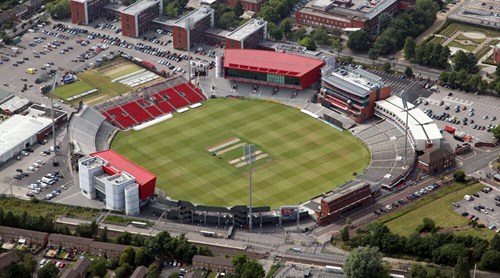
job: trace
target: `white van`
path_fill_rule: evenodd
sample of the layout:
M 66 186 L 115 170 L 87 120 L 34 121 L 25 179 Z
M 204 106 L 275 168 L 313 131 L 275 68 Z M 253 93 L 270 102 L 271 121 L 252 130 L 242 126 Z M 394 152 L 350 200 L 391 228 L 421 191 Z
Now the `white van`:
M 35 167 L 31 166 L 30 165 L 27 169 L 29 170 L 27 171 L 35 171 Z
M 469 201 L 471 201 L 475 199 L 473 197 L 469 195 L 465 195 L 464 198 L 464 200 Z

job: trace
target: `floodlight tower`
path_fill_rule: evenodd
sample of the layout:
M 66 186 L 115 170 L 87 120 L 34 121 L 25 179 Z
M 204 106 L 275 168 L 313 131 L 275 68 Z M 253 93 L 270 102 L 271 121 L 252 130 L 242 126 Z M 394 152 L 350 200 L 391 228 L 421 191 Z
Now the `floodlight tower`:
M 402 91 L 401 96 L 402 101 L 404 109 L 406 113 L 405 130 L 405 143 L 403 161 L 404 161 L 403 165 L 406 165 L 407 153 L 408 132 L 408 119 L 409 111 L 408 107 L 407 98 L 408 96 L 406 91 Z
M 191 84 L 191 73 L 192 75 L 191 68 L 191 45 L 190 47 L 191 41 L 190 35 L 191 31 L 191 19 L 192 18 L 188 17 L 185 22 L 186 26 L 187 45 L 188 59 L 188 79 Z
M 58 150 L 56 142 L 56 131 L 55 127 L 54 110 L 53 101 L 54 95 L 54 91 L 56 86 L 58 74 L 55 74 L 51 90 L 50 103 L 51 101 L 51 112 L 52 124 L 53 142 L 54 153 L 57 155 L 58 154 Z
M 251 233 L 252 229 L 252 162 L 254 161 L 255 157 L 255 145 L 253 144 L 247 144 L 243 146 L 244 156 L 245 162 L 249 164 L 249 230 Z

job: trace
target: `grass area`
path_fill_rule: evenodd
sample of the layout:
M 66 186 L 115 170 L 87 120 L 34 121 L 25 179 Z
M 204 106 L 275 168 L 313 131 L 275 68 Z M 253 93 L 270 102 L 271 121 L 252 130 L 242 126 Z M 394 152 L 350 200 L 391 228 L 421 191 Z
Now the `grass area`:
M 281 268 L 282 264 L 283 263 L 278 263 L 273 265 L 272 264 L 270 271 L 267 273 L 266 278 L 270 278 L 273 277 L 276 272 Z
M 174 118 L 139 131 L 120 132 L 111 143 L 113 149 L 157 175 L 157 187 L 165 191 L 167 195 L 175 199 L 188 200 L 198 204 L 221 206 L 228 206 L 246 204 L 248 200 L 248 166 L 238 167 L 228 164 L 232 160 L 240 157 L 244 154 L 241 146 L 222 154 L 213 155 L 207 148 L 221 143 L 231 138 L 239 138 L 241 143 L 255 144 L 257 150 L 261 150 L 269 156 L 257 162 L 253 169 L 253 201 L 256 206 L 270 205 L 274 208 L 284 205 L 294 205 L 330 190 L 352 179 L 352 172 L 362 173 L 369 163 L 369 149 L 348 131 L 340 131 L 285 105 L 256 100 L 212 99 L 205 102 L 201 107 L 186 113 L 176 114 Z
M 105 223 L 112 224 L 121 225 L 125 226 L 129 224 L 130 222 L 135 221 L 143 222 L 148 224 L 148 226 L 151 226 L 151 222 L 147 221 L 145 221 L 142 219 L 136 219 L 124 216 L 112 215 L 108 215 L 104 218 L 103 222 Z
M 112 79 L 113 79 L 132 73 L 141 70 L 142 68 L 134 64 L 129 63 L 122 69 L 114 71 L 110 71 L 109 73 L 105 71 L 102 73 L 105 75 Z
M 423 218 L 427 217 L 435 221 L 436 225 L 442 228 L 463 227 L 468 225 L 468 219 L 455 212 L 451 203 L 456 202 L 462 199 L 464 195 L 476 192 L 482 189 L 484 185 L 477 183 L 470 185 L 460 183 L 456 183 L 445 188 L 433 194 L 424 197 L 419 200 L 412 206 L 407 207 L 400 211 L 381 220 L 393 232 L 400 235 L 408 236 L 416 230 L 417 226 L 422 223 Z M 469 230 L 457 232 L 463 234 L 472 234 L 477 235 L 482 234 L 486 234 L 491 238 L 494 233 L 486 229 L 479 230 L 469 229 Z
M 493 66 L 497 66 L 496 65 L 493 60 L 493 55 L 490 55 L 489 57 L 484 60 L 483 61 L 484 64 L 488 64 Z
M 480 50 L 475 53 L 475 55 L 477 58 L 478 59 L 482 58 L 482 57 L 488 53 L 491 49 L 489 46 L 483 46 Z
M 77 75 L 78 79 L 77 81 L 70 84 L 59 86 L 55 89 L 55 95 L 65 101 L 69 97 L 80 94 L 91 89 L 98 89 L 97 93 L 73 101 L 70 103 L 76 103 L 80 101 L 88 102 L 98 98 L 102 99 L 101 101 L 120 95 L 132 90 L 132 88 L 119 82 L 111 83 L 112 78 L 101 72 L 97 68 L 83 72 Z M 123 72 L 129 73 L 137 70 L 140 68 L 132 63 L 131 66 L 125 64 Z M 112 76 L 116 73 L 120 73 L 122 75 L 121 71 L 110 74 Z
M 465 34 L 461 34 L 456 37 L 456 40 L 460 40 L 471 41 L 475 43 L 476 44 L 480 44 L 486 40 L 486 38 L 478 39 L 474 38 L 470 38 L 470 37 L 463 35 Z
M 434 37 L 431 37 L 428 41 L 428 43 L 437 44 L 438 44 L 442 45 L 446 40 L 446 38 L 433 36 Z
M 48 203 L 42 202 L 34 203 L 30 201 L 7 197 L 0 197 L 0 206 L 5 212 L 10 210 L 15 214 L 20 214 L 26 211 L 31 215 L 36 215 L 51 216 L 55 217 L 64 216 L 72 217 L 87 220 L 94 220 L 97 215 L 99 211 L 94 209 L 80 207 L 76 207 L 65 205 L 52 203 Z
M 478 46 L 475 44 L 465 45 L 461 43 L 458 41 L 454 40 L 447 44 L 448 47 L 454 47 L 463 49 L 467 51 L 471 52 Z
M 497 31 L 485 28 L 477 27 L 475 26 L 458 23 L 452 22 L 454 23 L 451 23 L 439 32 L 439 34 L 444 35 L 448 37 L 450 37 L 455 33 L 458 31 L 465 32 L 475 32 L 482 33 L 489 37 L 500 37 L 500 31 Z
M 493 46 L 495 46 L 499 44 L 500 43 L 500 39 L 494 39 L 490 41 L 489 41 L 488 45 Z

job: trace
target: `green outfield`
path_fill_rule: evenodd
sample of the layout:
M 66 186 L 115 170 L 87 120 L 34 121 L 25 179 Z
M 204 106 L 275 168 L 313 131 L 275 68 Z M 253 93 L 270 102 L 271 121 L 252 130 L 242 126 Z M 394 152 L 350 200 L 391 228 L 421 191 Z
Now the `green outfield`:
M 253 169 L 253 204 L 257 206 L 268 205 L 274 208 L 284 205 L 295 205 L 335 188 L 353 178 L 353 172 L 362 173 L 369 163 L 370 152 L 363 142 L 354 137 L 347 131 L 343 132 L 302 113 L 298 110 L 284 105 L 256 100 L 241 100 L 215 99 L 204 102 L 202 106 L 182 114 L 174 114 L 174 118 L 139 131 L 119 132 L 112 142 L 113 149 L 157 175 L 157 187 L 165 191 L 167 195 L 175 199 L 186 200 L 199 204 L 219 206 L 239 205 L 248 203 L 249 168 L 242 159 L 242 145 L 248 143 L 255 144 L 258 154 Z

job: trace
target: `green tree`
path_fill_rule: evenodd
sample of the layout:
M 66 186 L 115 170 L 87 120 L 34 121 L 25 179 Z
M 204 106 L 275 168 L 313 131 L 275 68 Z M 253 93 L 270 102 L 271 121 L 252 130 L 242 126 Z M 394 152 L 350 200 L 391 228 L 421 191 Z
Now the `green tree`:
M 153 263 L 148 267 L 146 275 L 146 278 L 160 278 L 160 270 L 159 266 L 156 262 L 154 263 Z M 178 273 L 176 277 L 176 278 L 178 277 Z
M 432 219 L 425 217 L 422 221 L 423 223 L 416 228 L 417 232 L 421 233 L 426 232 L 432 232 L 435 228 L 435 223 Z
M 198 253 L 199 255 L 208 256 L 213 256 L 212 252 L 208 247 L 204 246 L 200 246 L 198 249 Z
M 325 45 L 328 44 L 329 40 L 330 37 L 325 28 L 325 27 L 322 26 L 322 27 L 314 29 L 311 33 L 310 36 L 313 41 L 317 44 L 321 45 Z
M 470 278 L 470 272 L 467 260 L 467 258 L 463 257 L 459 257 L 455 266 L 454 271 L 454 278 Z
M 10 264 L 5 267 L 4 272 L 2 277 L 5 278 L 28 278 L 32 277 L 30 271 L 23 265 L 24 264 L 11 262 Z
M 488 250 L 488 251 L 484 253 L 478 266 L 479 268 L 483 270 L 500 271 L 500 263 L 499 265 L 500 257 L 500 252 L 493 250 Z
M 294 40 L 299 41 L 306 37 L 307 35 L 307 30 L 304 28 L 302 27 L 298 29 L 294 32 L 293 31 L 293 36 Z
M 413 61 L 415 57 L 416 48 L 416 44 L 413 38 L 411 37 L 407 37 L 405 41 L 404 47 L 404 51 L 405 57 L 407 61 Z
M 107 271 L 107 263 L 105 260 L 101 259 L 94 259 L 96 260 L 92 261 L 90 271 L 93 277 L 97 276 L 98 277 L 103 277 L 106 275 Z
M 410 77 L 412 77 L 414 75 L 411 67 L 407 66 L 404 73 L 405 73 L 405 76 Z
M 391 72 L 391 66 L 390 62 L 385 62 L 383 66 L 383 68 L 384 72 L 389 73 Z
M 412 278 L 426 278 L 428 277 L 428 273 L 427 271 L 422 265 L 418 264 L 414 264 L 411 266 L 411 270 L 410 273 Z
M 453 243 L 447 243 L 434 250 L 432 253 L 434 263 L 447 265 L 450 266 L 454 266 L 457 262 L 460 257 L 467 257 L 468 255 L 467 250 L 463 244 Z
M 467 53 L 461 50 L 460 50 L 456 52 L 452 58 L 453 66 L 455 71 L 459 71 L 464 70 L 467 72 L 472 73 L 477 71 L 477 59 L 473 53 L 467 52 Z
M 135 255 L 134 264 L 136 266 L 145 266 L 149 264 L 150 263 L 150 259 L 148 255 L 147 255 L 144 247 L 140 247 L 137 251 Z
M 303 46 L 307 48 L 307 50 L 311 50 L 312 51 L 316 50 L 316 45 L 315 43 L 310 37 L 306 36 L 301 40 L 299 41 L 299 45 Z
M 286 34 L 290 33 L 293 27 L 293 20 L 290 18 L 286 18 L 280 23 L 279 27 L 283 33 L 283 34 L 287 35 Z
M 374 61 L 379 59 L 379 53 L 377 49 L 373 48 L 371 48 L 368 53 L 368 58 L 372 60 L 372 64 L 374 65 Z
M 237 274 L 241 274 L 244 265 L 248 260 L 246 254 L 238 254 L 232 258 L 232 263 L 235 268 Z
M 380 34 L 386 30 L 391 24 L 393 19 L 393 17 L 391 14 L 383 12 L 378 17 L 378 22 L 377 33 Z
M 234 11 L 229 11 L 222 14 L 219 20 L 219 25 L 220 23 L 221 28 L 229 29 L 235 27 L 239 24 L 236 14 Z
M 350 239 L 349 230 L 349 226 L 347 225 L 345 225 L 341 231 L 341 240 L 344 242 L 348 242 Z
M 131 266 L 134 266 L 135 258 L 135 251 L 132 247 L 128 246 L 123 252 L 120 257 L 119 264 L 120 265 L 127 264 Z
M 464 171 L 460 169 L 458 170 L 456 170 L 453 174 L 453 178 L 454 176 L 455 181 L 460 182 L 464 182 L 465 180 L 465 176 L 466 176 Z
M 100 232 L 100 240 L 104 242 L 107 242 L 108 240 L 108 229 L 106 225 Z
M 39 270 L 37 274 L 38 278 L 53 278 L 58 276 L 59 275 L 59 271 L 58 267 L 55 266 L 55 264 L 49 263 L 47 264 L 46 264 Z
M 116 240 L 118 244 L 129 245 L 130 245 L 132 239 L 132 235 L 130 233 L 126 232 L 123 232 L 117 236 Z
M 64 0 L 58 0 L 56 1 L 47 3 L 46 6 L 46 10 L 48 14 L 50 14 L 52 18 L 57 19 L 62 19 L 70 17 L 71 13 L 70 6 L 70 1 Z
M 164 6 L 164 14 L 168 16 L 169 17 L 173 18 L 177 17 L 180 13 L 180 10 L 178 6 L 175 2 L 171 2 Z
M 130 276 L 130 273 L 131 275 L 133 271 L 133 267 L 126 263 L 121 265 L 115 270 L 115 277 L 118 278 L 126 278 Z
M 369 49 L 370 45 L 370 38 L 369 31 L 364 29 L 353 32 L 351 32 L 348 36 L 347 46 L 352 50 L 357 51 L 366 51 Z
M 339 38 L 334 38 L 331 45 L 333 49 L 337 52 L 337 58 L 341 59 L 340 58 L 340 55 L 342 51 L 344 48 L 344 46 L 341 39 Z
M 234 11 L 237 17 L 241 17 L 239 16 L 243 15 L 244 11 L 243 6 L 241 2 L 242 1 L 237 1 L 234 8 Z
M 277 40 L 281 40 L 283 38 L 283 34 L 281 29 L 277 26 L 276 25 L 276 24 L 272 22 L 268 22 L 268 27 L 269 35 L 273 38 Z
M 387 269 L 384 265 L 382 261 L 382 255 L 379 251 L 377 247 L 358 247 L 350 252 L 344 264 L 344 270 L 346 277 L 351 278 L 371 278 L 386 277 L 388 274 Z
M 490 243 L 490 247 L 492 250 L 499 251 L 500 253 L 500 234 L 495 234 L 493 238 L 491 239 Z M 498 129 L 497 127 L 496 129 Z

